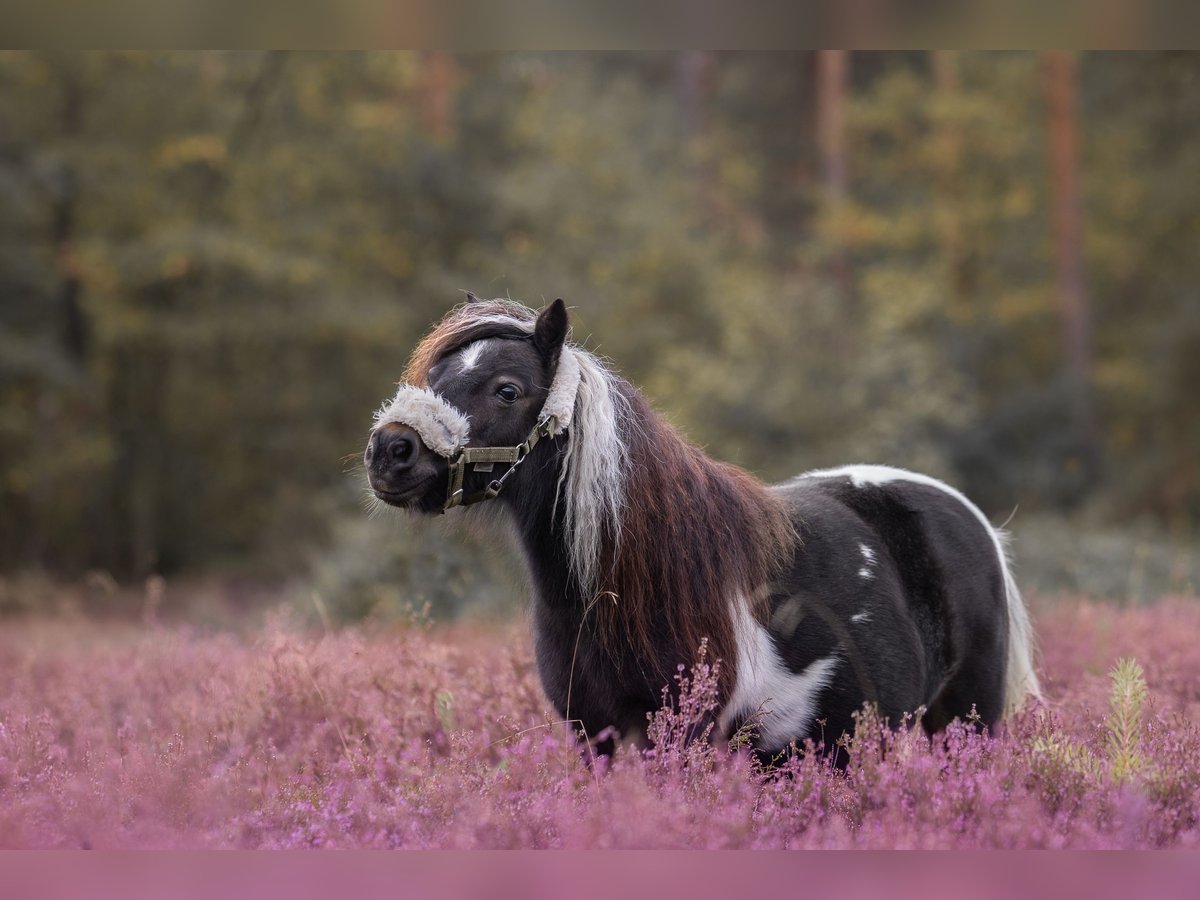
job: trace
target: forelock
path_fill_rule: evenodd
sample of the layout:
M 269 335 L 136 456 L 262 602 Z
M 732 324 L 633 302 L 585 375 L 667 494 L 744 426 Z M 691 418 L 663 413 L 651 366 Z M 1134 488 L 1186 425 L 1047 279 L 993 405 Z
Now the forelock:
M 471 343 L 491 338 L 526 338 L 533 333 L 537 317 L 535 311 L 517 302 L 497 299 L 463 304 L 450 311 L 430 332 L 415 349 L 404 374 L 404 381 L 419 386 L 427 386 L 430 369 L 446 356 Z

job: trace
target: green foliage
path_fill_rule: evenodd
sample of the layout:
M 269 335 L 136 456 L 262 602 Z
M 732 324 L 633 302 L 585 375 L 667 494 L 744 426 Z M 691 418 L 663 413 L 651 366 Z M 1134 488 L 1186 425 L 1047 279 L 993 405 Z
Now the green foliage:
M 338 517 L 326 547 L 311 570 L 311 592 L 319 599 L 318 616 L 337 622 L 355 622 L 366 619 L 397 621 L 411 619 L 415 610 L 426 610 L 439 617 L 453 617 L 468 610 L 492 616 L 517 607 L 524 591 L 523 576 L 518 570 L 519 549 L 504 542 L 504 532 L 478 536 L 454 527 L 447 519 L 425 520 L 416 516 L 385 509 L 376 516 L 352 515 Z M 298 605 L 310 609 L 309 592 L 302 592 Z
M 1054 728 L 1046 728 L 1033 742 L 1031 747 L 1036 769 L 1049 784 L 1061 783 L 1065 780 L 1082 780 L 1093 784 L 1107 775 L 1119 783 L 1149 776 L 1157 778 L 1156 772 L 1148 764 L 1142 752 L 1143 736 L 1142 718 L 1148 692 L 1142 667 L 1134 658 L 1121 658 L 1110 672 L 1111 687 L 1108 716 L 1105 721 L 1105 753 L 1102 759 L 1086 745 Z
M 1103 777 L 1103 767 L 1101 762 L 1083 743 L 1058 734 L 1036 738 L 1031 747 L 1035 761 L 1034 770 L 1049 784 L 1059 784 L 1078 780 L 1097 781 Z
M 1133 658 L 1124 658 L 1118 661 L 1111 674 L 1110 714 L 1106 723 L 1107 733 L 1107 751 L 1113 777 L 1120 781 L 1126 781 L 1141 773 L 1145 767 L 1145 761 L 1141 753 L 1142 715 L 1148 692 L 1142 668 Z
M 458 608 L 452 590 L 483 591 L 455 544 L 389 531 L 374 584 L 350 577 L 352 546 L 367 540 L 353 483 L 370 412 L 390 390 L 414 341 L 466 289 L 538 303 L 561 295 L 572 305 L 577 338 L 611 358 L 671 419 L 712 452 L 773 478 L 848 460 L 884 461 L 951 478 L 1000 518 L 1018 506 L 1054 512 L 1082 503 L 1110 522 L 1143 513 L 1187 537 L 1200 507 L 1200 415 L 1196 237 L 1200 237 L 1200 56 L 1173 54 L 1083 57 L 1081 72 L 1086 258 L 1094 319 L 1103 468 L 1097 481 L 1079 466 L 1079 447 L 1062 423 L 1067 408 L 1048 233 L 1043 86 L 1036 54 L 957 54 L 951 80 L 940 80 L 925 53 L 854 54 L 847 115 L 849 197 L 841 207 L 826 204 L 817 157 L 811 55 L 518 54 L 0 53 L 0 57 L 0 569 L 107 570 L 119 575 L 235 567 L 276 574 L 310 568 L 335 619 L 402 604 L 394 592 L 412 590 L 436 609 Z M 680 73 L 697 60 L 705 75 L 690 83 Z M 850 276 L 840 279 L 830 265 L 842 253 Z

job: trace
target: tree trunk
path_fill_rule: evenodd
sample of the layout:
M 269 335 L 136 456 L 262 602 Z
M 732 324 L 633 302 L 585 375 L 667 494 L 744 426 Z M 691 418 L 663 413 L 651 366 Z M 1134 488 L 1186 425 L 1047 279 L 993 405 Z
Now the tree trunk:
M 1044 70 L 1047 101 L 1051 215 L 1062 346 L 1069 388 L 1073 423 L 1079 437 L 1086 476 L 1094 475 L 1099 459 L 1098 437 L 1093 394 L 1091 317 L 1083 259 L 1083 222 L 1079 168 L 1078 59 L 1074 52 L 1052 51 L 1044 54 Z
M 58 76 L 63 98 L 58 121 L 61 141 L 68 148 L 48 173 L 47 183 L 49 198 L 49 241 L 53 249 L 57 282 L 54 292 L 54 304 L 58 337 L 64 356 L 81 376 L 86 372 L 89 347 L 89 330 L 82 304 L 83 285 L 75 249 L 80 183 L 69 151 L 80 137 L 83 121 L 84 79 L 77 67 L 69 63 L 59 64 L 51 57 L 51 66 Z M 45 447 L 45 460 L 61 457 L 65 431 L 93 417 L 85 399 L 71 392 L 43 390 L 37 398 L 35 408 L 36 422 L 35 440 Z M 55 551 L 53 537 L 47 531 L 49 519 L 44 512 L 57 494 L 51 467 L 40 463 L 33 466 L 28 494 L 33 515 L 25 531 L 26 560 L 37 567 L 63 561 L 51 559 Z
M 113 518 L 118 524 L 118 569 L 140 578 L 155 572 L 159 566 L 162 547 L 160 497 L 166 449 L 163 434 L 164 405 L 167 371 L 167 353 L 152 334 L 141 333 L 127 336 L 112 350 L 113 375 L 111 382 L 110 408 L 114 418 L 114 435 L 117 451 L 113 481 Z
M 266 109 L 269 96 L 282 76 L 289 57 L 284 51 L 267 51 L 262 54 L 256 73 L 244 92 L 240 109 L 231 129 L 227 143 L 230 158 L 239 156 L 245 152 L 258 129 Z M 206 67 L 203 71 L 215 68 L 215 63 L 209 63 L 206 57 Z
M 848 174 L 845 134 L 845 101 L 849 71 L 849 50 L 824 50 L 817 52 L 817 137 L 824 197 L 828 212 L 836 220 L 846 206 Z M 849 301 L 852 297 L 852 278 L 846 249 L 839 244 L 834 249 L 831 261 L 832 274 Z
M 932 51 L 931 58 L 936 94 L 944 109 L 936 124 L 939 145 L 938 169 L 935 175 L 938 188 L 936 218 L 939 238 L 945 255 L 951 313 L 956 323 L 963 324 L 972 318 L 971 298 L 974 288 L 962 209 L 963 202 L 962 167 L 964 148 L 962 129 L 945 107 L 959 94 L 959 52 Z
M 677 53 L 676 61 L 676 96 L 683 136 L 694 161 L 694 176 L 701 208 L 708 219 L 720 218 L 721 213 L 718 202 L 712 148 L 708 146 L 709 110 L 714 78 L 715 60 L 712 51 L 688 50 Z
M 676 59 L 676 91 L 684 135 L 689 139 L 701 136 L 704 131 L 708 100 L 711 89 L 713 58 L 711 51 L 697 50 L 688 50 L 678 52 Z
M 65 158 L 54 171 L 51 184 L 51 237 L 60 281 L 58 289 L 62 342 L 69 358 L 82 368 L 86 361 L 88 346 L 88 330 L 81 304 L 82 282 L 74 248 L 78 199 L 78 180 L 73 164 Z M 82 129 L 83 97 L 82 75 L 74 71 L 65 71 L 62 78 L 63 102 L 61 121 L 63 138 L 69 143 L 78 139 Z
M 452 54 L 444 51 L 427 51 L 424 55 L 420 84 L 418 89 L 419 105 L 424 126 L 427 132 L 439 141 L 449 140 L 453 133 L 453 94 L 458 71 Z

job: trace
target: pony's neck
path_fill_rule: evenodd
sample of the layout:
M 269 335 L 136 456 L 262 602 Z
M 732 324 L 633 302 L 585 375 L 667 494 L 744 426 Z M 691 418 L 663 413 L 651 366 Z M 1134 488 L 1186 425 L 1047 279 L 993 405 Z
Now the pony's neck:
M 524 467 L 523 477 L 514 490 L 501 495 L 504 499 L 532 574 L 540 601 L 548 604 L 578 606 L 585 602 L 584 589 L 571 565 L 570 552 L 565 525 L 565 511 L 560 502 L 556 505 L 556 491 L 562 468 L 565 445 L 570 436 L 563 435 L 541 443 Z
M 760 614 L 768 592 L 764 589 L 795 538 L 787 514 L 771 492 L 757 479 L 736 467 L 711 460 L 664 421 L 630 385 L 618 381 L 628 413 L 621 425 L 627 458 L 617 521 L 607 523 L 599 544 L 594 579 L 589 583 L 574 563 L 568 503 L 595 502 L 595 498 L 555 497 L 568 440 L 587 440 L 587 433 L 576 431 L 556 440 L 543 463 L 526 467 L 532 476 L 509 504 L 516 518 L 541 603 L 591 615 L 596 639 L 656 661 L 658 670 L 672 673 L 677 663 L 691 664 L 702 640 L 707 640 L 710 659 L 722 659 L 721 685 L 730 689 L 736 668 L 735 603 L 744 602 Z

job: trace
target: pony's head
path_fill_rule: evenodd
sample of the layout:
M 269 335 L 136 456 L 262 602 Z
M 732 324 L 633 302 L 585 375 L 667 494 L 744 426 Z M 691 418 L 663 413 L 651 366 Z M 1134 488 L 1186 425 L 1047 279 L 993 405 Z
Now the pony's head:
M 393 506 L 431 513 L 487 497 L 488 491 L 540 437 L 559 434 L 570 425 L 580 376 L 573 354 L 563 352 L 569 328 L 565 305 L 558 299 L 539 314 L 519 304 L 506 301 L 480 301 L 468 294 L 468 302 L 450 312 L 416 349 L 396 395 L 379 410 L 363 457 L 374 496 Z

